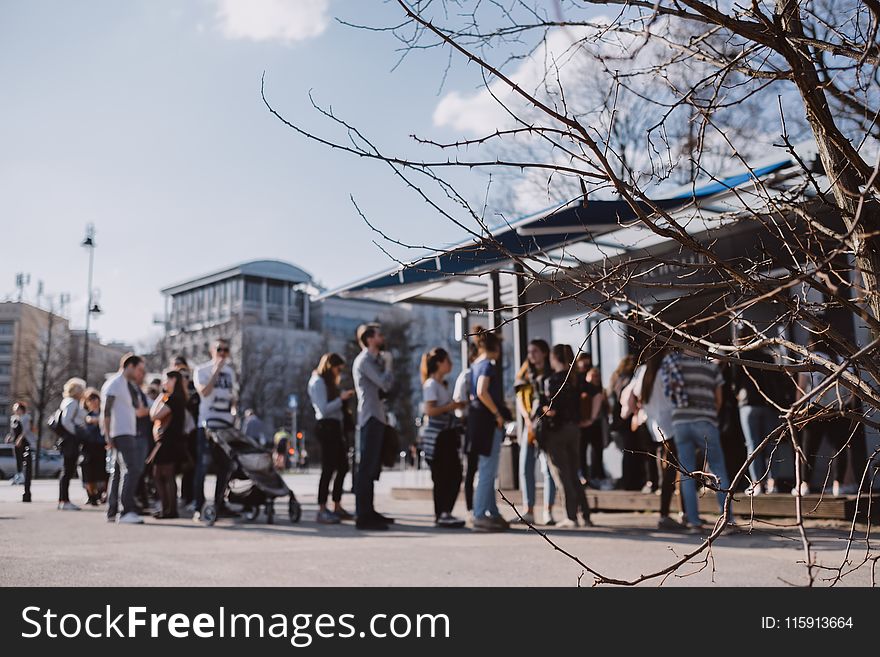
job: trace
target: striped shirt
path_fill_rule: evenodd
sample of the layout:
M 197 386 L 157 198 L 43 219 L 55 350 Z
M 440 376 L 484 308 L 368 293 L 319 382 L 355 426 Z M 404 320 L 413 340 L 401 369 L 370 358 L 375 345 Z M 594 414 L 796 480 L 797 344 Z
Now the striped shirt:
M 709 421 L 717 426 L 718 418 L 715 393 L 717 388 L 723 386 L 723 377 L 717 364 L 706 359 L 679 353 L 666 355 L 661 366 L 661 374 L 667 394 L 673 401 L 672 422 L 679 423 L 697 421 Z

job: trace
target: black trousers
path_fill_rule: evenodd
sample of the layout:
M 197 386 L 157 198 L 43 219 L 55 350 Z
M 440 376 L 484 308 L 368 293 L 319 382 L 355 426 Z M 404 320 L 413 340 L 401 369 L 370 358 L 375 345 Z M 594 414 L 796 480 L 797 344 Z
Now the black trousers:
M 466 504 L 467 511 L 473 511 L 474 482 L 478 467 L 479 459 L 479 454 L 470 450 L 467 454 L 467 461 L 464 485 Z
M 331 478 L 333 481 L 332 500 L 336 503 L 340 502 L 342 497 L 344 479 L 348 469 L 348 451 L 344 441 L 341 421 L 332 419 L 322 419 L 316 423 L 316 433 L 321 449 L 321 473 L 318 490 L 318 505 L 325 505 L 328 498 Z
M 597 421 L 589 426 L 580 429 L 578 469 L 586 480 L 598 480 L 605 479 L 606 475 L 603 462 L 604 437 L 601 423 Z M 589 467 L 588 464 L 588 451 L 589 453 Z
M 672 497 L 674 493 L 677 476 L 678 456 L 674 441 L 669 437 L 664 443 L 656 444 L 657 456 L 657 466 L 660 478 L 660 516 L 666 518 L 669 514 Z M 682 497 L 681 503 L 684 512 L 684 501 Z
M 189 504 L 193 499 L 193 485 L 195 473 L 195 464 L 197 461 L 197 431 L 194 430 L 185 436 L 185 449 L 189 456 L 189 459 L 184 459 L 193 465 L 184 471 L 181 477 L 181 483 L 180 490 L 181 498 L 184 504 Z
M 78 449 L 75 453 L 68 455 L 66 453 L 63 457 L 63 467 L 59 482 L 59 502 L 69 502 L 69 485 L 72 478 L 76 476 L 76 468 L 79 455 Z
M 867 461 L 867 449 L 864 436 L 849 419 L 842 417 L 823 420 L 814 420 L 810 422 L 802 429 L 801 436 L 802 448 L 807 458 L 808 471 L 805 477 L 812 477 L 816 463 L 816 458 L 824 438 L 828 441 L 834 453 L 844 450 L 833 459 L 833 466 L 832 479 L 843 483 L 846 475 L 849 455 L 852 461 L 855 483 L 859 483 Z
M 439 518 L 443 513 L 451 513 L 456 502 L 462 481 L 462 469 L 458 451 L 460 441 L 458 432 L 454 430 L 442 431 L 437 437 L 433 457 L 428 462 L 431 470 L 433 485 L 433 495 L 435 514 L 435 518 Z

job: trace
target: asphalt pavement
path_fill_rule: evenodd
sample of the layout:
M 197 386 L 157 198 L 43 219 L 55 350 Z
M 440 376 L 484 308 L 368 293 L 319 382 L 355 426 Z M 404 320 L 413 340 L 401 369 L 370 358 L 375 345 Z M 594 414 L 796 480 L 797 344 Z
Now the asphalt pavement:
M 584 569 L 537 534 L 522 527 L 496 534 L 435 528 L 430 501 L 392 499 L 391 486 L 429 485 L 429 473 L 385 472 L 375 495 L 377 509 L 398 519 L 388 532 L 360 532 L 351 523 L 329 526 L 315 523 L 317 473 L 284 476 L 304 506 L 303 519 L 299 524 L 290 524 L 280 502 L 275 525 L 230 518 L 210 527 L 188 520 L 146 520 L 143 525 L 108 524 L 103 507 L 64 512 L 56 510 L 57 480 L 36 480 L 31 504 L 20 503 L 22 488 L 0 481 L 0 586 L 494 586 L 577 586 Z M 802 542 L 794 528 L 757 522 L 749 531 L 718 538 L 709 557 L 684 567 L 662 581 L 662 586 L 782 586 L 806 583 Z M 627 579 L 660 569 L 702 542 L 698 536 L 656 530 L 656 517 L 650 514 L 594 514 L 594 529 L 548 529 L 548 537 L 560 547 L 604 575 Z M 817 560 L 828 567 L 841 565 L 848 533 L 845 524 L 811 523 L 810 534 Z M 871 585 L 869 564 L 844 578 L 842 585 Z M 850 561 L 857 564 L 864 552 L 864 534 L 850 552 Z M 71 482 L 71 499 L 79 504 L 86 498 L 78 481 Z M 342 504 L 354 511 L 354 497 L 347 493 Z M 592 585 L 590 574 L 583 574 L 581 585 Z M 655 578 L 641 585 L 658 586 L 661 580 Z M 821 571 L 819 584 L 833 573 Z M 508 518 L 514 515 L 509 509 L 501 509 Z

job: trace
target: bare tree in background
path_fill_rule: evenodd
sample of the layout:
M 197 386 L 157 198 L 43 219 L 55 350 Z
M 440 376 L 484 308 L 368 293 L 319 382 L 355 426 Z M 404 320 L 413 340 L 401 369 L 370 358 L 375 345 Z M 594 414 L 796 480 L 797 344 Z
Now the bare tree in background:
M 367 27 L 394 34 L 407 58 L 432 47 L 450 51 L 452 66 L 475 65 L 482 75 L 481 93 L 501 108 L 499 124 L 449 142 L 417 137 L 413 155 L 387 153 L 352 122 L 316 104 L 330 126 L 324 135 L 308 131 L 264 100 L 272 113 L 297 132 L 337 150 L 382 162 L 443 221 L 455 223 L 479 247 L 505 251 L 527 284 L 547 290 L 546 299 L 523 309 L 527 313 L 546 303 L 576 303 L 583 313 L 625 325 L 642 344 L 678 348 L 726 363 L 782 371 L 798 382 L 804 373 L 820 373 L 819 386 L 799 387 L 793 403 L 776 408 L 783 424 L 755 449 L 771 451 L 784 435 L 795 445 L 797 485 L 805 478 L 799 432 L 807 423 L 842 417 L 851 421 L 848 446 L 864 427 L 877 429 L 880 418 L 880 289 L 880 239 L 878 134 L 880 5 L 866 0 L 782 0 L 744 3 L 691 0 L 619 0 L 472 2 L 461 0 L 396 0 L 402 16 L 398 25 Z M 526 256 L 506 250 L 494 236 L 498 222 L 487 219 L 501 205 L 465 197 L 446 174 L 460 170 L 503 173 L 502 196 L 514 197 L 523 181 L 544 190 L 545 198 L 578 201 L 588 209 L 591 200 L 618 200 L 628 208 L 627 225 L 675 246 L 664 251 L 629 248 L 583 264 L 539 250 Z M 809 585 L 821 578 L 833 584 L 853 570 L 879 560 L 866 535 L 857 540 L 854 522 L 843 561 L 835 566 L 819 563 L 803 521 L 809 510 L 798 493 L 796 518 Z M 720 208 L 694 201 L 682 208 L 656 202 L 670 182 L 693 184 L 715 180 L 722 169 L 733 167 L 752 173 L 749 184 L 731 191 L 736 202 Z M 707 554 L 725 524 L 720 520 L 705 542 L 661 569 L 629 579 L 604 574 L 570 554 L 598 583 L 632 584 L 666 577 Z M 762 176 L 755 170 L 763 157 L 786 154 L 798 169 L 796 174 Z M 440 253 L 439 245 L 403 243 L 370 223 L 388 247 Z M 715 299 L 696 312 L 676 313 L 679 300 L 711 291 Z M 876 472 L 869 460 L 853 467 L 863 490 L 871 488 Z M 777 363 L 751 361 L 748 353 L 764 346 L 778 351 Z M 773 308 L 772 326 L 751 321 L 748 314 L 759 308 Z M 733 477 L 729 496 L 746 475 L 753 453 Z M 731 243 L 734 228 L 748 231 L 750 245 Z M 732 334 L 745 325 L 753 337 L 732 345 Z M 659 289 L 676 296 L 663 302 L 650 301 Z M 807 345 L 820 340 L 829 355 Z M 403 267 L 413 258 L 391 255 Z M 587 225 L 578 240 L 593 239 Z
M 55 307 L 52 303 L 47 313 L 46 325 L 41 327 L 33 339 L 23 346 L 19 362 L 31 365 L 24 378 L 26 392 L 24 396 L 30 401 L 33 409 L 34 426 L 37 436 L 34 471 L 39 472 L 43 436 L 46 422 L 61 400 L 63 385 L 70 376 L 73 366 L 70 358 L 69 333 L 65 324 L 55 312 Z

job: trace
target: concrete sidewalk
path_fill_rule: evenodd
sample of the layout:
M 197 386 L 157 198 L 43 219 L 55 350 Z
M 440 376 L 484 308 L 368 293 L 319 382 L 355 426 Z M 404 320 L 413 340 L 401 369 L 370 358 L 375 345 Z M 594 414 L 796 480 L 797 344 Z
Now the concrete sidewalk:
M 35 481 L 33 504 L 20 503 L 21 487 L 0 482 L 0 583 L 4 586 L 119 586 L 123 585 L 228 586 L 575 586 L 583 569 L 524 527 L 501 534 L 482 534 L 464 530 L 441 530 L 434 527 L 431 502 L 391 499 L 390 490 L 394 485 L 416 485 L 426 473 L 387 473 L 383 473 L 377 492 L 377 509 L 399 519 L 389 532 L 358 532 L 351 523 L 329 526 L 315 524 L 317 473 L 284 476 L 304 506 L 303 522 L 292 526 L 280 508 L 275 525 L 223 519 L 211 528 L 187 520 L 161 521 L 146 518 L 143 526 L 119 526 L 106 521 L 103 507 L 65 512 L 56 511 L 57 481 Z M 700 542 L 698 537 L 658 531 L 652 514 L 595 514 L 595 529 L 550 530 L 553 540 L 600 572 L 617 577 L 630 577 L 662 567 Z M 771 586 L 805 582 L 802 547 L 795 531 L 760 523 L 752 533 L 721 537 L 714 547 L 708 565 L 694 563 L 666 581 L 667 585 Z M 834 566 L 841 561 L 846 531 L 840 524 L 814 524 L 811 535 L 821 563 Z M 870 585 L 870 572 L 866 566 L 843 581 L 845 585 Z M 77 481 L 71 484 L 71 496 L 77 504 L 85 498 Z M 354 497 L 346 494 L 343 505 L 354 511 Z M 863 543 L 857 545 L 850 558 L 859 559 Z M 657 586 L 659 579 L 645 585 Z

